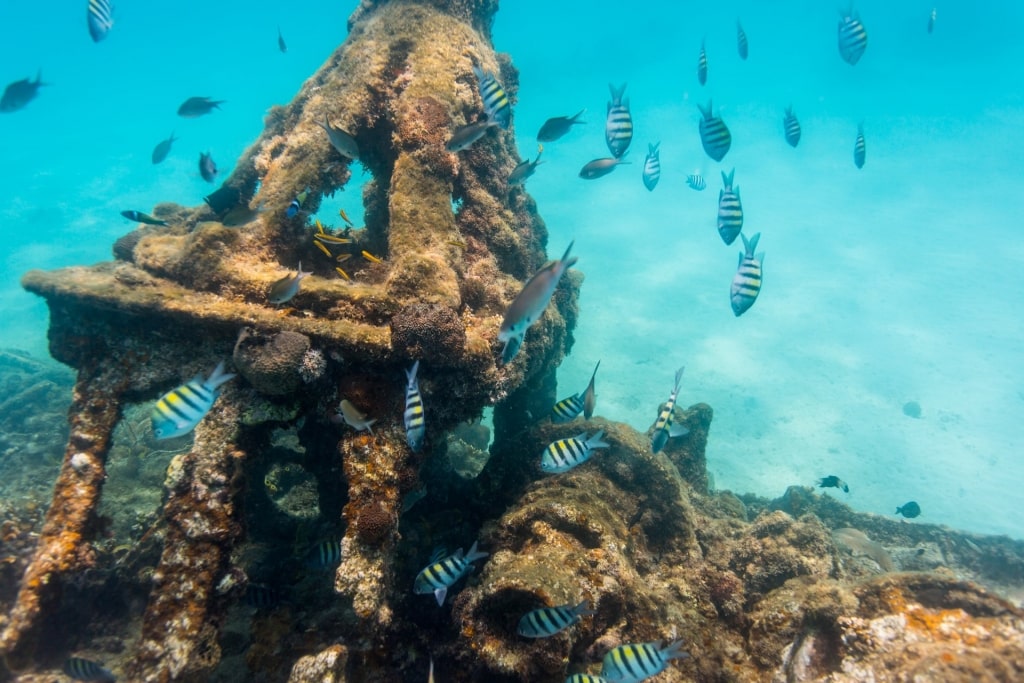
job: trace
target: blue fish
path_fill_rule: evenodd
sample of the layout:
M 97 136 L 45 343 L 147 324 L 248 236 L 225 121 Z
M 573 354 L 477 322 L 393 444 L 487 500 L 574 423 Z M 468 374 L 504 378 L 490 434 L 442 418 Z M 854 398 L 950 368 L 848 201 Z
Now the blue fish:
M 686 435 L 690 431 L 686 427 L 673 423 L 673 411 L 685 367 L 680 367 L 675 374 L 675 383 L 674 388 L 668 400 L 662 407 L 653 428 L 654 432 L 652 438 L 652 451 L 657 454 L 666 444 L 670 437 L 677 437 Z
M 642 177 L 644 185 L 649 191 L 653 191 L 660 178 L 661 172 L 659 149 L 660 141 L 659 143 L 649 144 L 649 150 L 645 159 Z
M 517 629 L 517 633 L 522 636 L 532 638 L 541 638 L 551 636 L 578 622 L 582 616 L 595 614 L 593 610 L 589 609 L 589 602 L 585 600 L 575 605 L 570 604 L 553 607 L 543 607 L 527 613 L 520 619 Z
M 588 438 L 585 432 L 574 437 L 557 440 L 549 444 L 542 455 L 541 468 L 545 473 L 560 473 L 565 472 L 589 460 L 596 448 L 607 448 L 609 444 L 601 440 L 604 432 L 600 430 Z
M 489 120 L 494 121 L 503 129 L 508 129 L 511 119 L 511 107 L 508 95 L 492 74 L 484 71 L 477 66 L 473 66 L 473 71 L 477 78 L 479 91 L 486 112 Z
M 104 39 L 113 26 L 113 3 L 109 0 L 89 0 L 87 12 L 87 22 L 90 35 L 94 42 L 99 42 Z
M 79 657 L 70 657 L 65 663 L 63 669 L 64 673 L 73 679 L 77 680 L 104 683 L 115 683 L 117 679 L 113 673 L 96 662 L 91 660 Z
M 524 286 L 507 310 L 499 331 L 498 340 L 505 343 L 502 354 L 502 363 L 508 363 L 515 357 L 523 341 L 527 329 L 542 316 L 564 272 L 578 260 L 574 257 L 569 259 L 569 254 L 574 243 L 571 242 L 561 260 L 554 261 L 541 268 Z
M 865 52 L 867 44 L 867 32 L 857 13 L 852 11 L 848 14 L 842 15 L 838 25 L 838 47 L 841 58 L 852 66 L 856 64 Z
M 689 653 L 681 650 L 682 640 L 677 640 L 663 646 L 661 641 L 647 643 L 622 645 L 611 650 L 604 656 L 601 676 L 607 680 L 617 683 L 636 683 L 664 671 L 671 659 L 690 657 Z
M 698 191 L 703 191 L 707 185 L 705 180 L 702 175 L 696 173 L 687 176 L 686 181 L 688 186 L 692 189 Z
M 191 432 L 210 410 L 219 394 L 218 390 L 221 385 L 233 378 L 236 374 L 224 372 L 224 364 L 222 360 L 204 382 L 199 377 L 165 394 L 156 402 L 151 415 L 152 428 L 156 439 L 165 439 L 180 436 Z
M 292 218 L 300 212 L 301 206 L 308 196 L 309 192 L 308 188 L 298 194 L 295 199 L 292 200 L 286 209 L 286 218 Z
M 488 553 L 478 551 L 476 541 L 470 549 L 468 554 L 464 555 L 461 547 L 454 554 L 431 563 L 418 574 L 414 582 L 414 593 L 419 594 L 433 593 L 439 605 L 443 605 L 447 590 L 472 568 L 472 562 L 487 557 Z
M 763 251 L 755 256 L 755 252 L 761 233 L 757 233 L 748 241 L 745 235 L 740 234 L 744 245 L 744 251 L 740 253 L 737 271 L 732 281 L 730 296 L 731 306 L 735 316 L 740 316 L 752 306 L 758 297 L 762 284 L 762 272 L 763 262 L 765 255 Z
M 612 99 L 607 106 L 607 112 L 605 132 L 607 145 L 614 158 L 620 158 L 625 154 L 631 142 L 633 134 L 633 126 L 631 114 L 629 108 L 629 100 L 623 98 L 627 83 L 618 88 L 609 84 Z
M 422 448 L 425 435 L 425 423 L 422 397 L 418 385 L 417 374 L 420 360 L 416 360 L 411 369 L 406 371 L 407 376 L 406 407 L 404 415 L 404 420 L 406 432 L 406 439 L 409 446 L 415 453 Z

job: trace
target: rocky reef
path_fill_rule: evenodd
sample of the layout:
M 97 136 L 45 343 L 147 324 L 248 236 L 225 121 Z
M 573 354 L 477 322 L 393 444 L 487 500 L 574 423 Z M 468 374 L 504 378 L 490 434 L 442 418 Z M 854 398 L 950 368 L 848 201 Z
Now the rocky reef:
M 598 672 L 604 652 L 622 643 L 682 638 L 690 655 L 659 676 L 663 681 L 940 680 L 1016 680 L 1023 676 L 1022 545 L 862 515 L 804 488 L 771 502 L 710 490 L 704 457 L 713 411 L 702 403 L 674 413 L 691 431 L 653 455 L 648 435 L 603 418 L 558 425 L 531 417 L 547 414 L 556 397 L 555 370 L 572 346 L 582 274 L 570 270 L 512 364 L 498 364 L 500 317 L 525 280 L 544 263 L 548 233 L 530 196 L 506 182 L 517 161 L 511 130 L 495 129 L 464 153 L 445 151 L 449 132 L 483 113 L 473 66 L 495 73 L 514 102 L 518 73 L 489 43 L 496 0 L 367 0 L 351 15 L 348 38 L 288 105 L 271 109 L 262 135 L 240 158 L 231 177 L 199 207 L 160 205 L 153 212 L 170 226 L 141 228 L 116 242 L 113 263 L 24 275 L 23 286 L 45 298 L 51 310 L 50 353 L 78 373 L 74 387 L 8 380 L 0 422 L 10 452 L 18 434 L 56 433 L 64 453 L 49 504 L 2 501 L 0 649 L 6 675 L 21 682 L 50 681 L 70 654 L 95 659 L 129 681 L 353 681 L 425 680 L 430 658 L 438 680 L 561 681 L 571 672 Z M 224 361 L 236 376 L 192 434 L 157 441 L 147 418 L 154 398 Z M 321 123 L 349 132 L 372 179 L 361 190 L 366 226 L 308 224 L 324 198 L 348 190 L 353 160 L 338 153 Z M 437 548 L 449 553 L 476 542 L 488 554 L 439 607 L 432 596 L 412 593 L 413 580 Z M 556 636 L 531 641 L 516 635 L 518 619 L 530 609 L 588 600 L 595 613 Z M 563 474 L 542 475 L 539 455 L 549 443 L 587 430 L 609 442 L 587 463 Z M 414 452 L 404 433 L 405 371 L 416 359 L 427 418 L 426 447 Z M 268 290 L 300 262 L 313 272 L 286 307 L 269 303 Z M 342 398 L 372 421 L 365 430 L 336 418 Z M 32 416 L 57 412 L 69 419 L 32 425 Z M 288 215 L 287 205 L 305 191 L 302 214 Z M 493 406 L 493 440 L 478 419 Z

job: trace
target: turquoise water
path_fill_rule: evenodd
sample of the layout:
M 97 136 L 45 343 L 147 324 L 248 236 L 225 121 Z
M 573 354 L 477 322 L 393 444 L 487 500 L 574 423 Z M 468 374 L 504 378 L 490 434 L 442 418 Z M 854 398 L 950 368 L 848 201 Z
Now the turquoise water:
M 559 255 L 573 238 L 585 279 L 576 347 L 559 372 L 560 394 L 582 391 L 598 358 L 598 414 L 646 429 L 670 391 L 675 368 L 687 365 L 680 403 L 708 402 L 716 410 L 707 456 L 718 487 L 770 496 L 834 473 L 849 483 L 851 494 L 834 493 L 856 509 L 888 515 L 909 499 L 921 503 L 923 521 L 1024 537 L 1015 501 L 1024 472 L 1020 418 L 1024 403 L 1020 268 L 1024 252 L 1017 234 L 1022 207 L 1018 161 L 1024 152 L 1022 7 L 1008 2 L 940 4 L 934 34 L 926 33 L 929 2 L 855 4 L 869 32 L 868 50 L 855 68 L 841 62 L 836 47 L 837 8 L 831 3 L 522 2 L 505 2 L 494 23 L 494 46 L 511 54 L 521 76 L 514 121 L 521 155 L 536 156 L 535 133 L 546 118 L 587 109 L 585 124 L 545 149 L 544 162 L 527 184 L 550 231 L 549 255 Z M 287 102 L 345 37 L 345 22 L 356 2 L 284 5 L 234 2 L 117 3 L 116 25 L 106 41 L 93 45 L 85 28 L 84 1 L 1 5 L 3 84 L 41 73 L 48 86 L 22 111 L 0 115 L 2 254 L 0 344 L 45 353 L 46 308 L 17 284 L 24 270 L 107 261 L 113 241 L 134 226 L 119 216 L 121 209 L 147 210 L 162 200 L 197 205 L 210 190 L 195 168 L 199 152 L 210 150 L 224 175 L 259 131 L 268 106 Z M 727 302 L 739 242 L 725 248 L 714 227 L 721 172 L 736 168 L 749 233 L 759 232 L 766 256 L 764 287 L 755 307 L 737 320 Z M 602 125 L 609 83 L 627 82 L 636 131 L 627 164 L 606 178 L 584 182 L 576 173 L 591 158 L 606 156 Z M 712 162 L 699 147 L 697 105 L 711 99 L 733 132 L 733 147 L 721 164 Z M 227 100 L 221 111 L 197 120 L 176 117 L 177 105 L 193 94 Z M 639 178 L 646 145 L 661 142 L 662 179 L 652 193 Z M 803 138 L 795 151 L 783 141 L 781 118 L 790 103 L 803 124 Z M 149 152 L 173 130 L 180 137 L 166 163 L 153 167 Z M 859 171 L 852 162 L 854 136 L 861 120 L 867 136 L 867 164 Z M 710 80 L 702 88 L 694 75 L 701 38 L 706 39 Z M 736 53 L 735 18 L 740 17 L 750 41 L 750 58 L 743 63 Z M 694 193 L 683 180 L 695 170 L 705 175 L 709 189 Z M 903 415 L 908 400 L 921 403 L 920 420 Z M 279 25 L 290 50 L 276 49 Z

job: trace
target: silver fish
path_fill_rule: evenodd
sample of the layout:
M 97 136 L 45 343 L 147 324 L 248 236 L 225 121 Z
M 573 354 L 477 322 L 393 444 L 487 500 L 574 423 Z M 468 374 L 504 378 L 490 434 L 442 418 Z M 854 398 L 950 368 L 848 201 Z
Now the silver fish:
M 545 265 L 527 282 L 506 311 L 497 339 L 505 343 L 502 356 L 502 363 L 508 363 L 515 357 L 529 327 L 541 317 L 547 307 L 562 276 L 569 267 L 576 263 L 576 257 L 568 258 L 574 242 L 571 242 L 562 258 Z
M 660 143 L 649 144 L 649 150 L 646 156 L 643 169 L 642 178 L 644 185 L 649 191 L 653 191 L 660 178 L 661 172 L 661 168 L 659 152 Z
M 446 150 L 450 152 L 458 152 L 467 149 L 484 136 L 490 128 L 498 126 L 498 122 L 491 119 L 486 119 L 459 127 L 453 133 L 446 145 Z
M 593 160 L 584 165 L 579 174 L 579 177 L 585 179 L 594 179 L 602 177 L 614 171 L 617 166 L 621 164 L 627 164 L 631 163 L 620 158 L 612 158 L 601 158 Z
M 199 169 L 201 177 L 207 182 L 213 183 L 218 172 L 216 165 L 210 153 L 200 153 L 199 164 Z
M 361 412 L 350 402 L 346 399 L 343 399 L 340 404 L 340 419 L 358 431 L 368 430 L 372 434 L 373 434 L 371 425 L 377 420 L 367 420 L 365 415 Z
M 357 144 L 355 140 L 350 134 L 339 128 L 333 127 L 325 114 L 323 122 L 316 121 L 326 132 L 330 142 L 335 149 L 344 157 L 355 160 L 359 159 L 359 152 Z
M 276 305 L 285 303 L 292 299 L 299 291 L 302 279 L 310 275 L 311 272 L 303 271 L 301 265 L 301 260 L 298 265 L 298 269 L 295 274 L 286 276 L 274 282 L 269 291 L 268 298 L 268 302 Z
M 169 138 L 162 141 L 156 145 L 151 154 L 151 160 L 153 164 L 158 164 L 164 161 L 170 152 L 172 144 L 177 140 L 173 131 Z
M 762 268 L 765 255 L 763 251 L 755 256 L 755 252 L 761 233 L 757 233 L 748 241 L 745 235 L 740 234 L 744 245 L 744 251 L 740 253 L 738 267 L 731 284 L 730 295 L 731 306 L 735 316 L 739 317 L 753 305 L 759 294 L 762 284 Z

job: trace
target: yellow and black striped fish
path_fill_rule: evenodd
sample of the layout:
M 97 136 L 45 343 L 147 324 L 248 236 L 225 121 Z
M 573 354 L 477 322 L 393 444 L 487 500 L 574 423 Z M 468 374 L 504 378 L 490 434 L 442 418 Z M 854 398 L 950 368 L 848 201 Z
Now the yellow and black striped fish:
M 605 126 L 606 142 L 611 153 L 616 158 L 621 158 L 626 152 L 631 142 L 633 134 L 633 125 L 628 98 L 623 98 L 627 84 L 623 84 L 618 89 L 609 83 L 611 99 L 607 106 L 606 127 Z
M 321 542 L 308 551 L 305 562 L 307 567 L 318 569 L 323 569 L 332 568 L 340 562 L 342 554 L 341 542 L 337 539 L 328 539 Z
M 720 162 L 729 150 L 731 145 L 731 133 L 722 119 L 712 115 L 712 103 L 710 99 L 707 108 L 699 106 L 702 116 L 699 126 L 699 131 L 702 145 L 705 152 L 716 162 Z
M 425 434 L 425 421 L 422 397 L 418 385 L 417 374 L 420 360 L 416 360 L 412 368 L 406 371 L 407 379 L 406 406 L 404 416 L 407 443 L 414 452 L 418 452 L 422 448 Z
M 465 556 L 461 547 L 454 554 L 433 562 L 423 569 L 417 576 L 414 582 L 414 593 L 419 594 L 433 593 L 439 605 L 443 605 L 447 590 L 471 569 L 472 564 L 475 560 L 487 557 L 488 553 L 478 551 L 476 541 Z
M 744 217 L 740 195 L 738 187 L 733 187 L 735 169 L 733 169 L 728 176 L 722 171 L 723 188 L 720 192 L 717 224 L 719 233 L 726 245 L 731 245 L 742 230 Z
M 682 650 L 682 640 L 677 640 L 664 645 L 659 641 L 637 644 L 625 644 L 612 649 L 604 656 L 601 674 L 602 678 L 619 683 L 636 683 L 664 671 L 671 659 L 690 657 L 689 653 Z
M 558 440 L 549 444 L 542 455 L 541 468 L 545 473 L 558 473 L 565 472 L 589 460 L 595 449 L 608 447 L 610 445 L 602 440 L 603 430 L 599 430 L 593 436 L 588 438 L 586 433 L 582 433 L 574 437 Z
M 705 42 L 702 40 L 701 48 L 699 54 L 697 69 L 697 75 L 700 85 L 705 85 L 707 81 L 708 66 L 706 53 Z
M 99 683 L 113 683 L 117 680 L 115 675 L 110 671 L 95 661 L 79 657 L 70 657 L 64 664 L 63 670 L 66 675 L 75 680 L 88 681 Z
M 485 72 L 477 66 L 473 66 L 473 71 L 478 80 L 478 88 L 488 119 L 497 123 L 501 128 L 505 129 L 509 127 L 511 119 L 511 107 L 508 95 L 492 74 Z
M 209 411 L 219 394 L 218 388 L 236 375 L 224 372 L 224 362 L 220 362 L 205 381 L 201 381 L 199 377 L 163 395 L 156 403 L 151 415 L 152 430 L 156 439 L 165 439 L 183 435 L 193 430 Z
M 794 148 L 798 146 L 802 131 L 800 123 L 795 114 L 791 105 L 786 110 L 783 122 L 785 138 L 788 144 Z
M 557 402 L 553 407 L 551 413 L 551 421 L 554 423 L 563 423 L 571 421 L 577 417 L 584 409 L 584 398 L 579 394 L 575 394 Z
M 737 271 L 732 281 L 730 296 L 731 306 L 735 316 L 740 316 L 752 306 L 758 297 L 762 284 L 762 269 L 765 252 L 758 253 L 755 257 L 755 252 L 761 233 L 757 233 L 748 241 L 745 235 L 741 235 L 744 246 L 744 251 L 740 253 Z
M 852 66 L 856 64 L 865 52 L 868 38 L 866 30 L 857 13 L 852 11 L 849 15 L 842 16 L 838 25 L 838 47 L 841 58 Z
M 589 608 L 589 602 L 585 600 L 575 605 L 569 604 L 552 607 L 545 607 L 533 610 L 524 615 L 520 620 L 517 629 L 519 635 L 530 638 L 541 638 L 551 636 L 578 622 L 582 616 L 596 613 Z
M 685 426 L 673 424 L 673 413 L 685 366 L 678 369 L 675 375 L 675 381 L 674 388 L 668 400 L 661 408 L 653 428 L 652 445 L 652 452 L 657 453 L 664 447 L 670 437 L 683 436 L 689 432 Z
M 863 125 L 862 123 L 858 125 L 858 132 L 855 140 L 854 155 L 854 162 L 858 169 L 863 168 L 866 158 L 866 146 Z
M 746 60 L 748 57 L 748 49 L 749 49 L 747 36 L 739 20 L 737 20 L 737 46 L 739 55 L 742 60 Z
M 109 0 L 89 0 L 87 12 L 87 22 L 90 35 L 94 42 L 99 42 L 104 39 L 113 26 L 113 3 Z

